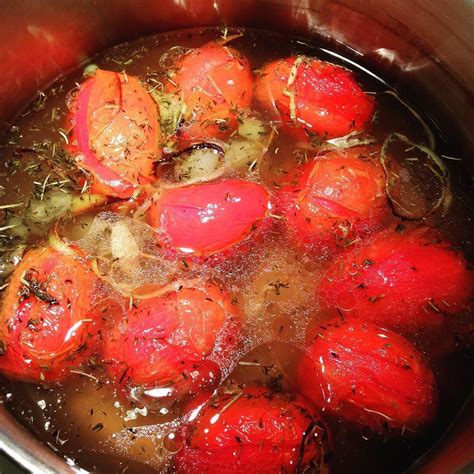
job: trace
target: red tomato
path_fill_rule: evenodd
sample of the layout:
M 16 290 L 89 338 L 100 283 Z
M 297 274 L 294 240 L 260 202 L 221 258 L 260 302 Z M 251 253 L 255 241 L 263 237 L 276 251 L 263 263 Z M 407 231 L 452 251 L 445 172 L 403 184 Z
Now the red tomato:
M 377 431 L 382 431 L 386 428 L 416 430 L 419 426 L 428 422 L 433 418 L 436 405 L 436 389 L 432 371 L 422 360 L 421 355 L 408 341 L 393 332 L 360 322 L 335 319 L 321 327 L 297 369 L 297 377 L 302 393 L 324 411 L 359 425 L 370 427 Z
M 150 208 L 148 218 L 151 225 L 155 227 L 163 234 L 163 238 L 175 248 L 184 253 L 199 256 L 207 256 L 224 250 L 236 244 L 246 238 L 266 216 L 270 206 L 268 193 L 260 184 L 234 179 L 223 180 L 223 181 L 172 188 L 163 191 Z
M 154 398 L 194 394 L 203 387 L 215 386 L 220 380 L 220 370 L 218 364 L 211 357 L 217 352 L 223 352 L 230 357 L 237 344 L 235 334 L 238 324 L 236 313 L 227 294 L 215 285 L 208 283 L 201 288 L 184 286 L 178 291 L 168 293 L 162 297 L 157 297 L 140 301 L 112 331 L 107 338 L 104 349 L 104 359 L 114 380 L 128 390 L 138 386 L 145 390 L 145 395 Z
M 212 397 L 209 403 L 205 404 L 210 394 L 197 400 L 202 404 L 192 415 L 193 422 L 188 426 L 184 448 L 175 456 L 174 465 L 177 473 L 192 473 L 220 474 L 224 472 L 231 474 L 241 474 L 251 472 L 257 474 L 303 472 L 311 466 L 321 464 L 325 448 L 325 430 L 319 418 L 308 404 L 301 398 L 279 393 L 272 393 L 267 388 L 249 387 L 235 391 L 221 389 L 218 397 Z
M 92 192 L 123 198 L 129 198 L 138 185 L 151 182 L 153 178 L 154 164 L 161 156 L 161 131 L 159 123 L 158 110 L 154 102 L 137 78 L 109 71 L 100 70 L 82 85 L 73 103 L 73 115 L 70 119 L 73 126 L 69 150 L 76 155 L 78 164 L 92 174 L 94 179 Z
M 236 110 L 250 106 L 252 95 L 253 76 L 246 58 L 234 49 L 211 42 L 182 56 L 176 65 L 176 70 L 164 87 L 167 92 L 181 95 L 187 108 L 185 115 L 186 124 L 180 128 L 179 133 L 180 142 L 183 148 L 195 142 L 205 141 L 211 138 L 227 139 L 231 132 L 238 127 Z
M 367 149 L 358 147 L 345 151 L 334 151 L 318 157 L 303 168 L 303 173 L 296 187 L 283 188 L 280 194 L 280 205 L 291 238 L 296 245 L 320 251 L 333 252 L 338 248 L 348 247 L 356 242 L 360 236 L 364 236 L 380 227 L 389 215 L 389 210 L 385 192 L 385 176 L 378 162 L 371 159 Z
M 423 226 L 416 228 L 408 229 L 403 233 L 391 230 L 378 236 L 372 241 L 335 261 L 329 269 L 327 275 L 318 291 L 324 304 L 330 307 L 337 307 L 347 315 L 405 332 L 416 332 L 421 329 L 440 328 L 445 320 L 445 316 L 455 314 L 468 309 L 474 290 L 474 273 L 466 268 L 467 263 L 460 252 L 438 232 L 431 228 Z
M 297 131 L 301 138 L 317 136 L 325 139 L 343 136 L 351 132 L 365 130 L 374 113 L 374 100 L 363 92 L 350 71 L 338 66 L 312 58 L 298 56 L 277 60 L 263 67 L 256 81 L 255 97 L 265 109 L 283 122 L 283 126 L 289 130 Z
M 100 327 L 100 318 L 94 317 L 91 307 L 91 291 L 96 280 L 95 275 L 84 267 L 78 259 L 60 253 L 50 248 L 43 248 L 29 251 L 16 269 L 9 283 L 3 303 L 1 317 L 0 338 L 3 342 L 3 354 L 0 358 L 0 370 L 9 376 L 29 381 L 52 381 L 64 379 L 69 375 L 70 369 L 78 368 L 92 353 L 97 341 L 97 333 Z

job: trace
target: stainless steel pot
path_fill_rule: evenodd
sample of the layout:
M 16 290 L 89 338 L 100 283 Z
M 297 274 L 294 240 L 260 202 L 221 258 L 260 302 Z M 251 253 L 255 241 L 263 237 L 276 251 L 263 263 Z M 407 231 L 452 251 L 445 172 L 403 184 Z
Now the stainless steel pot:
M 414 96 L 441 127 L 444 133 L 455 138 L 468 169 L 474 174 L 474 137 L 471 129 L 474 122 L 474 65 L 473 59 L 474 31 L 474 2 L 467 0 L 165 0 L 0 0 L 0 130 L 4 128 L 34 95 L 57 77 L 106 47 L 147 34 L 195 26 L 219 25 L 244 26 L 276 30 L 306 37 L 323 34 L 349 46 L 360 56 L 360 61 L 390 77 L 392 83 L 404 90 L 405 95 Z M 0 405 L 0 447 L 29 471 L 40 474 L 74 472 L 67 463 L 32 437 Z M 465 408 L 448 436 L 414 470 L 427 474 L 456 472 L 474 460 L 474 405 L 471 401 Z

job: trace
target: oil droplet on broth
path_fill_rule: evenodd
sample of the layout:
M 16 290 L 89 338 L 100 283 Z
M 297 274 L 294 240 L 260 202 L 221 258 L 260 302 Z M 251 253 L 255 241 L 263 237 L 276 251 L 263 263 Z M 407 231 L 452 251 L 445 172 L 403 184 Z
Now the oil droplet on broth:
M 178 452 L 182 449 L 183 445 L 183 440 L 181 435 L 177 432 L 170 432 L 165 435 L 163 442 L 163 446 L 168 452 L 173 454 Z

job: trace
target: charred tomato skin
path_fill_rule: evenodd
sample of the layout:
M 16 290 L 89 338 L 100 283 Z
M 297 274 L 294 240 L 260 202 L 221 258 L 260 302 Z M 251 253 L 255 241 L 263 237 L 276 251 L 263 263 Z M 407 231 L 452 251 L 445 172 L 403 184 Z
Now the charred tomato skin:
M 175 291 L 168 292 L 162 296 L 138 301 L 115 326 L 105 339 L 103 356 L 107 369 L 113 380 L 127 392 L 137 387 L 153 399 L 153 390 L 167 390 L 166 397 L 186 397 L 193 396 L 206 388 L 212 388 L 219 383 L 221 374 L 220 365 L 210 357 L 218 351 L 221 357 L 231 357 L 238 344 L 239 318 L 235 308 L 228 295 L 223 289 L 212 283 L 207 283 L 203 286 L 192 283 Z
M 464 311 L 468 311 L 474 291 L 474 273 L 467 268 L 467 263 L 461 251 L 450 242 L 438 231 L 430 227 L 399 224 L 377 235 L 371 240 L 336 260 L 328 269 L 326 275 L 317 291 L 324 306 L 336 307 L 346 315 L 409 334 L 422 330 L 439 331 L 450 316 Z
M 158 109 L 154 102 L 137 78 L 123 74 L 99 69 L 94 76 L 86 80 L 81 86 L 71 106 L 72 111 L 68 121 L 71 132 L 67 149 L 75 157 L 78 164 L 92 175 L 91 192 L 119 198 L 129 198 L 138 187 L 154 181 L 154 163 L 160 159 L 162 134 L 160 129 Z
M 270 224 L 268 214 L 271 204 L 269 195 L 263 186 L 257 183 L 235 179 L 227 179 L 222 181 L 171 188 L 163 191 L 158 195 L 148 211 L 148 222 L 157 229 L 164 246 L 170 247 L 184 256 L 196 257 L 198 259 L 214 256 L 230 257 L 234 250 L 244 252 L 244 241 L 254 241 L 253 237 L 268 228 Z
M 255 86 L 255 98 L 262 107 L 276 119 L 281 120 L 284 129 L 302 139 L 327 139 L 341 136 L 366 129 L 373 115 L 375 107 L 373 99 L 362 90 L 351 72 L 339 66 L 313 58 L 301 56 L 292 56 L 269 63 L 262 68 L 257 78 Z
M 177 473 L 204 472 L 210 474 L 226 472 L 233 474 L 251 472 L 262 474 L 301 472 L 313 464 L 320 465 L 325 451 L 326 432 L 324 426 L 312 407 L 302 398 L 281 393 L 274 393 L 263 387 L 247 387 L 231 391 L 221 388 L 218 394 L 209 400 L 210 392 L 198 398 L 188 410 L 194 409 L 191 422 L 186 429 L 184 446 L 174 459 L 174 468 Z
M 60 253 L 50 248 L 40 248 L 28 251 L 12 276 L 3 301 L 1 316 L 0 338 L 3 343 L 3 353 L 0 357 L 0 370 L 10 377 L 28 381 L 41 382 L 63 380 L 69 375 L 71 369 L 78 368 L 95 351 L 98 341 L 102 320 L 92 309 L 92 290 L 96 281 L 95 275 L 85 267 L 78 258 Z
M 432 420 L 435 414 L 437 403 L 437 392 L 432 371 L 412 344 L 396 333 L 354 320 L 334 319 L 321 326 L 312 340 L 308 351 L 301 360 L 297 370 L 297 378 L 301 392 L 305 396 L 325 413 L 351 422 L 360 427 L 369 427 L 378 432 L 388 433 L 389 430 L 415 431 Z
M 226 140 L 229 136 L 238 126 L 237 117 L 238 110 L 249 107 L 252 100 L 253 77 L 248 61 L 244 56 L 234 49 L 215 42 L 211 42 L 199 48 L 194 49 L 182 56 L 175 66 L 175 70 L 170 80 L 165 83 L 166 92 L 181 96 L 186 106 L 185 123 L 178 129 L 178 140 L 181 148 L 185 148 L 191 144 L 208 140 L 212 138 Z
M 278 211 L 284 218 L 290 240 L 294 246 L 324 254 L 330 254 L 353 247 L 356 242 L 384 226 L 389 221 L 391 216 L 385 192 L 385 177 L 379 163 L 373 160 L 370 153 L 371 149 L 363 147 L 357 147 L 349 150 L 333 151 L 316 157 L 300 169 L 300 176 L 296 185 L 287 185 L 280 190 L 277 205 Z

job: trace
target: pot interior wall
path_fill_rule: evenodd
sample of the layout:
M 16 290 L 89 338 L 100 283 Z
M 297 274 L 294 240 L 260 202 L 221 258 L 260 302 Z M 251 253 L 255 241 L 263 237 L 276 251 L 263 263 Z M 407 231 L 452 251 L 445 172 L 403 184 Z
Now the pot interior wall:
M 469 169 L 473 169 L 472 152 L 474 145 L 470 127 L 474 120 L 472 103 L 474 88 L 474 66 L 472 62 L 474 7 L 471 2 L 458 0 L 414 0 L 410 2 L 395 2 L 388 0 L 232 0 L 99 0 L 0 0 L 0 62 L 3 68 L 0 83 L 0 129 L 6 128 L 16 114 L 43 88 L 56 78 L 105 48 L 124 41 L 148 34 L 197 26 L 219 25 L 240 26 L 276 30 L 306 37 L 321 35 L 349 46 L 358 60 L 381 73 L 395 86 L 403 90 L 404 95 L 426 105 L 426 112 L 441 126 L 442 132 L 454 137 L 459 145 L 459 152 Z M 66 472 L 68 465 L 33 440 L 0 408 L 0 442 L 5 450 L 35 472 Z M 472 411 L 468 423 L 472 440 Z

